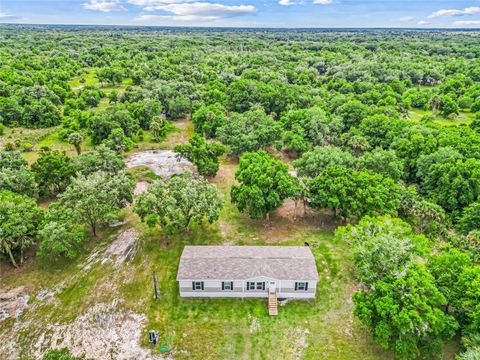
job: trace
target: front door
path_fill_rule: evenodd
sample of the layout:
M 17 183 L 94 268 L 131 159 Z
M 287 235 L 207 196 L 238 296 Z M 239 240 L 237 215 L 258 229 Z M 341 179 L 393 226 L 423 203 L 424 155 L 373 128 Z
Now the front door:
M 276 282 L 274 281 L 270 281 L 269 284 L 269 292 L 271 293 L 275 293 L 276 289 Z

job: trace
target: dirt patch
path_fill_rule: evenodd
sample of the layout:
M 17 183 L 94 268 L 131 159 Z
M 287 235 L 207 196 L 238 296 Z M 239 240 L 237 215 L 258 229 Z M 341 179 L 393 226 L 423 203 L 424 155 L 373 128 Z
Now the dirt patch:
M 137 195 L 142 194 L 146 192 L 150 183 L 146 181 L 138 181 L 136 184 L 134 191 L 134 195 Z
M 96 359 L 108 359 L 131 360 L 135 359 L 146 360 L 165 359 L 161 356 L 151 354 L 150 350 L 141 347 L 140 342 L 142 334 L 142 326 L 147 319 L 142 315 L 120 309 L 118 300 L 108 304 L 97 304 L 68 324 L 50 324 L 37 336 L 37 340 L 32 348 L 32 355 L 39 357 L 49 349 L 69 348 L 73 355 Z
M 133 257 L 136 251 L 136 247 L 139 236 L 138 232 L 132 228 L 121 232 L 118 236 L 116 240 L 113 241 L 104 253 L 104 259 L 102 260 L 102 264 L 111 261 L 118 265 L 122 264 L 128 259 Z
M 185 171 L 189 171 L 195 174 L 196 172 L 196 167 L 188 160 L 177 156 L 178 154 L 171 150 L 151 150 L 147 151 L 139 152 L 129 156 L 125 161 L 127 168 L 131 168 L 141 166 L 146 166 L 155 174 L 165 179 L 168 179 L 174 175 L 178 175 L 184 173 Z
M 0 290 L 0 321 L 4 320 L 11 317 L 16 318 L 21 315 L 27 306 L 29 298 L 29 296 L 26 292 L 25 286 L 21 286 L 7 291 Z
M 215 184 L 219 186 L 229 186 L 234 183 L 235 183 L 235 172 L 237 168 L 238 164 L 231 161 L 227 162 L 222 162 L 217 173 L 215 177 L 210 179 L 210 182 Z
M 189 140 L 190 135 L 193 131 L 193 124 L 189 119 L 185 118 L 180 120 L 171 121 L 172 125 L 175 125 L 176 131 L 171 133 L 168 137 L 163 144 L 166 148 L 173 149 L 177 145 L 185 143 Z
M 250 334 L 253 334 L 259 332 L 261 329 L 261 325 L 259 319 L 250 315 L 248 315 L 248 319 L 250 323 L 249 330 Z
M 307 338 L 310 333 L 308 329 L 304 328 L 297 327 L 295 328 L 288 328 L 284 335 L 285 341 L 286 346 L 288 343 L 288 346 L 285 351 L 286 358 L 291 359 L 299 359 L 303 358 L 305 349 L 307 348 L 308 344 Z

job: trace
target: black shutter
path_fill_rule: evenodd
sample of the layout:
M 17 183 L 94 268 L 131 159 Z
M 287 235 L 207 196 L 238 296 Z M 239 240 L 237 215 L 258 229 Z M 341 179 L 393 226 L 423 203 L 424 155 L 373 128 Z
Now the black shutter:
M 308 282 L 305 282 L 305 291 L 309 290 L 308 289 Z
M 233 281 L 231 281 L 230 283 L 231 287 L 230 285 L 231 288 L 231 291 L 233 291 Z
M 201 285 L 201 290 L 204 290 L 204 283 L 202 280 Z
M 247 290 L 250 290 L 250 282 L 247 282 Z
M 195 282 L 192 282 L 192 289 L 195 290 Z
M 265 282 L 263 282 L 262 285 L 262 290 L 265 290 Z
M 225 290 L 225 285 L 224 287 L 225 284 L 222 280 L 222 290 Z
M 298 287 L 298 282 L 295 282 L 295 291 L 297 291 Z

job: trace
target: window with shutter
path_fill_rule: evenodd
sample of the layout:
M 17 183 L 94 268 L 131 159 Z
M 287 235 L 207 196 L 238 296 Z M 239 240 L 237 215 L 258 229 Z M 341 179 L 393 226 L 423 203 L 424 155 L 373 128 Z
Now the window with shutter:
M 295 291 L 307 291 L 308 287 L 308 283 L 306 282 L 295 282 Z
M 222 282 L 222 290 L 226 290 L 230 291 L 233 290 L 233 282 L 231 281 L 227 281 L 229 282 Z
M 192 286 L 193 290 L 204 290 L 204 282 L 202 281 L 194 281 L 193 283 L 192 281 Z

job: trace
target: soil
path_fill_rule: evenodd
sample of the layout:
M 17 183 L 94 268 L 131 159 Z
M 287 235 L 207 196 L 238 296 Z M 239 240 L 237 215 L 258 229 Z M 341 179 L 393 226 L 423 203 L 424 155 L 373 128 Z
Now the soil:
M 178 154 L 171 150 L 151 150 L 147 151 L 139 152 L 129 156 L 125 161 L 127 168 L 131 168 L 141 166 L 146 166 L 155 174 L 165 179 L 168 179 L 174 175 L 178 175 L 184 173 L 185 171 L 189 171 L 195 174 L 196 172 L 196 167 L 185 158 L 178 157 Z
M 150 350 L 140 347 L 143 326 L 146 319 L 141 315 L 128 311 L 122 310 L 119 301 L 115 301 L 110 304 L 101 303 L 89 308 L 87 312 L 81 315 L 71 322 L 66 324 L 51 324 L 39 334 L 37 340 L 32 348 L 32 353 L 37 359 L 48 349 L 58 349 L 68 347 L 74 356 L 85 356 L 92 359 L 147 360 L 166 359 L 158 355 L 153 355 Z
M 170 122 L 176 127 L 176 131 L 168 135 L 168 137 L 163 144 L 167 149 L 173 149 L 177 145 L 187 143 L 189 138 L 189 134 L 193 129 L 192 122 L 187 118 L 177 120 Z
M 146 192 L 150 183 L 146 181 L 138 181 L 136 184 L 134 191 L 134 195 L 137 195 L 142 194 Z
M 7 291 L 0 290 L 0 321 L 4 320 L 8 318 L 16 318 L 20 316 L 27 306 L 29 298 L 29 295 L 27 294 L 25 286 L 21 286 Z
M 102 264 L 109 261 L 113 261 L 117 265 L 124 263 L 128 258 L 133 258 L 136 251 L 136 246 L 138 241 L 139 235 L 135 229 L 131 228 L 121 232 L 118 236 L 116 240 L 111 243 L 104 253 L 104 257 L 102 261 Z

